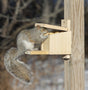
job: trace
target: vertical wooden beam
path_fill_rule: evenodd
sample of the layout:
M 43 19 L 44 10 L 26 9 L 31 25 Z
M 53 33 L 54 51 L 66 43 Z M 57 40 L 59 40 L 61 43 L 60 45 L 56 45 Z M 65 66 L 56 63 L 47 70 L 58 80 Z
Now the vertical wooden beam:
M 64 62 L 65 64 L 66 69 L 65 70 L 66 74 L 65 72 L 65 80 L 68 80 L 66 81 L 65 82 L 65 90 L 84 90 L 84 0 L 64 0 L 64 19 L 66 20 L 70 19 L 68 20 L 71 20 L 71 24 L 72 36 L 72 53 L 70 62 L 69 60 Z
M 65 77 L 64 75 L 65 79 L 64 78 L 65 82 L 64 80 L 65 85 L 65 90 L 70 90 L 70 76 L 69 69 L 70 71 L 69 62 L 71 60 L 65 60 L 64 63 L 64 71 L 65 75 L 64 73 Z
M 69 69 L 70 71 L 69 63 L 70 59 L 69 61 L 70 58 L 67 59 L 69 60 L 65 60 L 64 63 L 64 69 L 65 73 L 64 71 L 65 75 L 65 80 L 64 78 L 65 82 L 65 90 L 70 90 L 70 78 L 69 80 L 70 76 Z M 61 22 L 61 26 L 69 28 L 68 29 L 69 32 L 71 29 L 71 21 L 69 20 L 62 20 Z M 68 55 L 64 56 L 63 58 L 63 60 L 65 56 L 66 58 Z

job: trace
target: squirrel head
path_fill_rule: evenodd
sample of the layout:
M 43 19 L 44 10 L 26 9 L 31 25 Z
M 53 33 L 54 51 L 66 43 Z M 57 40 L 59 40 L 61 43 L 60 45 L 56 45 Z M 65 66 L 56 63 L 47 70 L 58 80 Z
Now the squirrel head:
M 48 30 L 46 28 L 42 28 L 38 26 L 37 25 L 37 29 L 40 34 L 40 38 L 45 39 L 48 37 Z

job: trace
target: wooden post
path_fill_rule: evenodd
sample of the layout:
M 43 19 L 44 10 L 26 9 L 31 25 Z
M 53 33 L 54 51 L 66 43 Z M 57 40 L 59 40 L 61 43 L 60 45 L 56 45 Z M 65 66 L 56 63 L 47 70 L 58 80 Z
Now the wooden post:
M 64 0 L 64 19 L 66 20 L 70 19 L 68 20 L 71 20 L 71 24 L 72 36 L 72 51 L 71 60 L 65 61 L 64 60 L 65 68 L 65 90 L 84 90 L 84 0 Z

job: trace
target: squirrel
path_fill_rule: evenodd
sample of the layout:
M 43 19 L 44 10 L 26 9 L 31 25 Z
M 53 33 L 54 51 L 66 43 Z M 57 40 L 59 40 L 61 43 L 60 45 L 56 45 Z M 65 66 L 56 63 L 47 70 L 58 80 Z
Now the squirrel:
M 48 32 L 47 30 L 42 28 L 38 29 L 36 28 L 32 28 L 34 29 L 26 30 L 22 30 L 17 36 L 17 48 L 11 47 L 13 48 L 11 48 L 5 53 L 4 60 L 4 64 L 6 68 L 7 71 L 14 77 L 20 81 L 26 84 L 30 84 L 33 80 L 33 73 L 32 73 L 30 68 L 23 62 L 19 60 L 19 56 L 24 55 L 25 53 L 25 51 L 29 50 L 27 51 L 35 50 L 39 49 L 42 42 L 48 38 L 48 34 L 46 35 L 44 35 Z

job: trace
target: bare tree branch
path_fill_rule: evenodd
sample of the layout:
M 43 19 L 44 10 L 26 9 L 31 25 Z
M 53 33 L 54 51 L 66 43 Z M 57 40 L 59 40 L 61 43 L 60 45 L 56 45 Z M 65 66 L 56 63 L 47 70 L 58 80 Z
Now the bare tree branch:
M 5 13 L 6 13 L 6 12 L 8 8 L 8 0 L 1 0 L 2 2 L 2 12 Z
M 26 2 L 25 2 L 22 0 L 22 1 L 24 5 L 19 9 L 21 10 L 26 8 L 33 0 L 29 0 Z
M 7 18 L 9 17 L 0 13 L 0 17 L 8 19 Z
M 43 9 L 42 18 L 46 19 L 44 21 L 45 23 L 49 23 L 49 18 L 50 20 L 49 16 L 50 18 L 49 14 L 50 16 L 50 8 L 48 0 L 44 0 Z
M 8 35 L 9 34 L 13 27 L 16 22 L 16 19 L 19 12 L 20 4 L 20 0 L 18 0 L 16 4 L 16 8 L 15 13 L 13 17 L 13 19 L 9 25 L 8 31 Z
M 56 18 L 56 15 L 64 10 L 64 8 L 62 8 L 58 9 L 58 10 L 53 12 L 53 13 L 50 14 L 50 17 Z
M 60 8 L 60 3 L 61 5 L 62 0 L 57 0 L 56 5 L 53 12 L 50 11 L 51 8 L 50 7 L 48 0 L 44 0 L 44 5 L 43 6 L 44 10 L 43 8 L 42 18 L 46 19 L 42 22 L 55 24 L 55 18 L 57 17 L 57 13 L 58 14 L 64 10 L 64 8 Z M 49 21 L 51 17 L 53 18 L 52 22 Z
M 2 36 L 5 37 L 6 37 L 7 30 L 9 23 L 9 17 L 8 17 L 5 22 L 2 28 Z
M 54 10 L 55 12 L 58 11 L 60 5 L 62 1 L 63 0 L 57 0 Z

